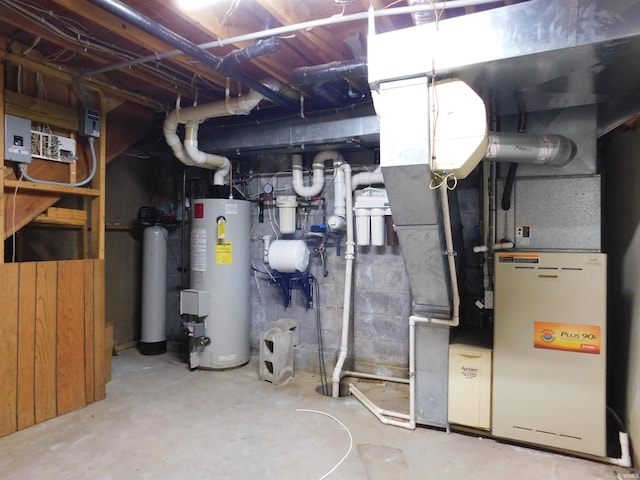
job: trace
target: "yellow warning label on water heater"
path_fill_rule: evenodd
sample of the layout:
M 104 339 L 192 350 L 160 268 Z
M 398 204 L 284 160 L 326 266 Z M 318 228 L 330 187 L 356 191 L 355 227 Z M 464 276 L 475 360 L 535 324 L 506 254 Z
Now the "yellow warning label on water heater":
M 534 325 L 534 348 L 549 349 L 575 352 L 596 354 L 600 354 L 601 340 L 601 332 L 599 326 L 546 322 L 540 322 L 536 321 Z
M 222 265 L 225 264 L 232 264 L 232 242 L 216 242 L 216 264 Z

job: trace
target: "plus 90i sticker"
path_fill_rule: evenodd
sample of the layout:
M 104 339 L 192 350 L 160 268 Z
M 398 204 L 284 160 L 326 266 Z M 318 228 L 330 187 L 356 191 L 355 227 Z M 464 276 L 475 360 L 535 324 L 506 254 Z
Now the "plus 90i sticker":
M 583 353 L 600 354 L 601 336 L 600 326 L 571 324 L 548 322 L 540 322 L 536 321 L 534 324 L 534 348 L 557 350 Z

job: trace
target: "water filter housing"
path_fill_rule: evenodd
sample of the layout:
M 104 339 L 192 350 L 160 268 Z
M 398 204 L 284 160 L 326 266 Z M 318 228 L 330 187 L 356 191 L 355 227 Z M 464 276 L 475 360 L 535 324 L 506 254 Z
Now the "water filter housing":
M 191 366 L 207 369 L 222 369 L 240 366 L 248 362 L 250 357 L 250 340 L 249 336 L 250 320 L 250 202 L 232 199 L 199 199 L 194 201 L 191 240 L 191 290 L 197 292 L 207 292 L 208 302 L 207 315 L 202 318 L 206 326 L 204 335 L 211 341 L 199 348 L 197 363 Z

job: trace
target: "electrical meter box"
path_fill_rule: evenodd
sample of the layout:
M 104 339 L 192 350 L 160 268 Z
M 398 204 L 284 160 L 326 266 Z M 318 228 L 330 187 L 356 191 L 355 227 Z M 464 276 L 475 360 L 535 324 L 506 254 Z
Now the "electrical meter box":
M 5 159 L 17 162 L 26 163 L 31 163 L 31 120 L 6 114 L 5 117 Z
M 491 425 L 491 389 L 492 367 L 492 349 L 473 345 L 461 344 L 450 344 L 449 349 L 449 377 L 448 422 L 471 427 L 489 430 Z
M 100 135 L 101 124 L 100 111 L 92 108 L 84 108 L 79 110 L 79 117 L 78 132 L 80 135 L 98 138 Z

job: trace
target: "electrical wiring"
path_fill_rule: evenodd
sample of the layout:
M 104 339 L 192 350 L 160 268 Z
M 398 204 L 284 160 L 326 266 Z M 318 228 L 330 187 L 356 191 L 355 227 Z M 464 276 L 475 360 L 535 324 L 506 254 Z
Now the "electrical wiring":
M 454 190 L 457 186 L 458 179 L 453 172 L 441 176 L 438 172 L 433 172 L 429 187 L 432 190 L 436 190 L 444 186 L 446 188 L 449 190 Z M 452 181 L 452 183 L 449 182 Z
M 12 232 L 13 230 L 12 239 L 12 263 L 15 263 L 16 259 L 16 220 L 15 222 L 16 214 L 16 206 L 17 194 L 21 183 L 25 175 L 21 174 L 19 178 L 13 194 L 12 217 Z
M 240 4 L 240 0 L 232 0 L 231 4 L 226 12 L 224 17 L 222 21 L 220 22 L 222 26 L 225 26 L 230 18 L 235 12 L 239 6 Z
M 102 41 L 88 34 L 88 30 L 79 24 L 74 25 L 75 20 L 67 18 L 28 2 L 17 0 L 3 0 L 3 3 L 20 15 L 33 21 L 44 27 L 62 39 L 78 45 L 84 49 L 97 51 L 119 59 L 132 60 L 137 58 L 135 53 Z M 179 79 L 185 75 L 167 65 L 162 65 L 162 69 L 159 69 L 160 65 L 156 63 L 156 65 L 138 65 L 145 71 L 173 84 L 180 83 L 187 89 L 187 82 Z M 69 57 L 62 59 L 62 55 L 70 50 L 65 49 L 49 56 L 48 60 L 62 63 L 67 62 L 75 56 L 77 52 L 72 52 Z M 59 25 L 52 22 L 57 21 Z
M 339 420 L 335 417 L 327 413 L 320 411 L 316 410 L 304 409 L 296 409 L 297 412 L 301 412 L 312 413 L 322 415 L 330 418 L 340 425 L 347 433 L 349 438 L 349 446 L 347 451 L 337 464 L 321 477 L 317 480 L 324 480 L 338 468 L 347 458 L 351 452 L 353 445 L 353 437 L 349 429 Z
M 315 276 L 311 275 L 311 279 L 313 283 L 315 301 L 316 319 L 316 326 L 318 342 L 318 356 L 320 375 L 322 394 L 325 396 L 329 396 L 329 388 L 326 375 L 326 367 L 324 355 L 323 337 L 322 332 L 320 302 L 320 291 L 319 284 Z

